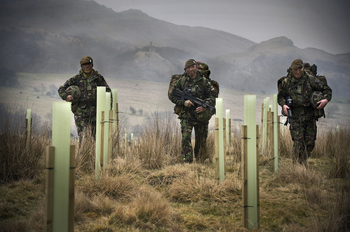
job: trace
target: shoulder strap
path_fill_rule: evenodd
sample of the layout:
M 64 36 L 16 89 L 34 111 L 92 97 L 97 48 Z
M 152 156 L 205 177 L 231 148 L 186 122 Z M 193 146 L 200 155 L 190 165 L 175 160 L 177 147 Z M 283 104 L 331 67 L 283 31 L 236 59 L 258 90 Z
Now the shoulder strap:
M 180 85 L 183 90 L 186 80 L 186 77 L 187 79 L 186 75 L 183 75 L 181 78 Z
M 311 86 L 313 91 L 314 90 L 317 88 L 314 86 L 314 82 L 313 79 L 317 77 L 315 77 L 306 72 L 307 75 Z

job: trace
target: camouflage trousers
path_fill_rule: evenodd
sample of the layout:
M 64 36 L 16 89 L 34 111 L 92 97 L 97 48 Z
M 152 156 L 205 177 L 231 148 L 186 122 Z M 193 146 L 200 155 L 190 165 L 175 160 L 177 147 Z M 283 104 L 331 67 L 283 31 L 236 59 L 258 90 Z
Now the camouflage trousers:
M 298 162 L 298 163 L 306 165 L 307 158 L 311 156 L 310 155 L 315 146 L 315 142 L 317 133 L 317 129 L 316 120 L 313 118 L 306 118 L 301 117 L 297 118 L 293 118 L 293 123 L 292 121 L 293 128 L 294 129 L 290 130 L 292 139 L 294 141 L 293 148 L 293 162 Z
M 92 119 L 89 117 L 84 117 L 76 115 L 74 115 L 75 123 L 77 130 L 79 138 L 80 143 L 81 142 L 83 137 L 86 136 L 93 136 L 94 140 L 95 139 L 96 131 L 96 121 Z
M 196 158 L 199 162 L 203 162 L 207 157 L 206 146 L 206 141 L 208 133 L 208 123 L 202 123 L 194 122 L 188 119 L 182 119 L 180 123 L 181 124 L 182 142 L 181 156 L 184 162 L 192 163 L 193 161 L 193 149 L 191 141 L 192 130 L 194 127 L 195 137 L 195 142 L 194 153 Z

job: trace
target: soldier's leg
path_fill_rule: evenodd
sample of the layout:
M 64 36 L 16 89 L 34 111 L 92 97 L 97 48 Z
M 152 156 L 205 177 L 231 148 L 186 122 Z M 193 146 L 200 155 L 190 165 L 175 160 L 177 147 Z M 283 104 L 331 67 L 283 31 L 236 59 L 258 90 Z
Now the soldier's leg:
M 80 118 L 81 117 L 75 116 L 74 117 L 75 123 L 79 139 L 79 142 L 81 142 L 83 130 L 84 130 L 83 124 Z
M 96 136 L 96 121 L 94 121 L 90 119 L 89 118 L 87 125 L 86 132 L 86 136 L 93 137 L 94 141 L 96 138 L 95 138 Z M 110 125 L 105 124 L 106 127 L 106 125 L 108 126 Z
M 84 136 L 85 138 L 86 127 L 87 129 L 88 124 L 88 120 L 85 118 L 80 116 L 76 116 L 76 114 L 74 117 L 76 126 L 77 128 L 77 130 L 79 138 L 79 142 L 81 142 L 83 138 Z
M 191 136 L 192 132 L 193 124 L 186 119 L 182 119 L 181 122 L 182 143 L 181 157 L 184 162 L 192 163 L 193 159 L 193 153 L 191 141 Z
M 208 133 L 208 124 L 196 124 L 198 125 L 194 125 L 195 135 L 195 146 L 194 151 L 196 159 L 198 159 L 199 162 L 205 162 L 203 161 L 207 158 L 206 141 Z
M 290 130 L 292 139 L 294 141 L 293 148 L 293 155 L 292 160 L 293 158 L 293 163 L 297 162 L 299 163 L 303 162 L 302 161 L 303 154 L 305 151 L 304 134 L 305 130 L 301 122 L 297 120 L 293 120 L 293 128 L 294 129 Z
M 313 150 L 315 146 L 315 144 L 317 133 L 317 127 L 316 120 L 309 120 L 306 126 L 305 140 L 306 146 L 307 157 L 310 157 L 311 153 Z

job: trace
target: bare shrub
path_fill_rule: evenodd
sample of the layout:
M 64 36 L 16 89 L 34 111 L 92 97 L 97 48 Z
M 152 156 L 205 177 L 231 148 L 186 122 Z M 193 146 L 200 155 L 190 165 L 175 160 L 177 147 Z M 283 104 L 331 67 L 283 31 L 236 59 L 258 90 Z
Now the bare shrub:
M 11 122 L 14 111 L 7 111 L 3 118 L 1 118 L 0 125 L 1 126 L 0 130 L 2 133 L 0 136 L 0 161 L 1 165 L 0 170 L 0 182 L 4 183 L 21 179 L 31 179 L 39 173 L 40 169 L 42 169 L 44 164 L 42 159 L 47 147 L 49 144 L 48 133 L 48 129 L 44 127 L 41 130 L 41 134 L 38 132 L 34 133 L 33 129 L 28 140 L 25 132 L 22 132 L 22 127 L 26 119 L 22 118 L 19 121 Z
M 83 136 L 82 141 L 81 139 L 80 144 L 78 140 L 75 141 L 76 147 L 76 157 L 75 155 L 76 163 L 76 172 L 79 177 L 85 173 L 93 173 L 94 171 L 95 166 L 96 148 L 95 150 L 96 143 L 91 133 L 91 129 L 87 127 L 85 136 Z
M 288 158 L 292 158 L 293 154 L 293 142 L 291 137 L 290 132 L 287 128 L 288 127 L 283 127 L 285 128 L 281 131 L 279 139 L 280 141 L 279 147 L 280 151 L 280 156 L 283 157 Z
M 327 200 L 324 204 L 326 205 L 326 210 L 327 214 L 323 216 L 317 215 L 312 219 L 310 227 L 314 229 L 314 231 L 332 231 L 343 232 L 350 231 L 350 191 L 349 193 L 350 185 L 346 185 L 340 189 L 339 188 L 339 192 L 336 197 L 332 197 Z
M 132 156 L 135 156 L 139 158 L 143 166 L 148 169 L 158 169 L 162 168 L 166 164 L 173 164 L 180 160 L 180 153 L 179 146 L 181 139 L 180 139 L 178 126 L 175 126 L 174 122 L 169 116 L 164 119 L 160 118 L 158 114 L 155 114 L 153 118 L 149 118 L 142 132 L 139 141 L 134 149 L 132 149 Z
M 348 127 L 347 128 L 339 130 L 340 131 L 332 131 L 327 133 L 331 134 L 333 135 L 328 135 L 334 137 L 334 143 L 327 143 L 326 147 L 331 146 L 333 147 L 334 153 L 328 153 L 332 158 L 332 154 L 334 154 L 334 156 L 332 160 L 332 164 L 331 169 L 329 173 L 329 177 L 334 178 L 346 178 L 350 176 L 350 168 L 349 153 L 350 135 L 350 131 Z
M 128 160 L 124 158 L 118 157 L 109 162 L 109 164 L 107 166 L 107 171 L 109 176 L 119 176 L 129 174 L 138 175 L 136 174 L 141 174 L 145 171 L 142 169 L 142 165 L 139 159 L 136 159 Z

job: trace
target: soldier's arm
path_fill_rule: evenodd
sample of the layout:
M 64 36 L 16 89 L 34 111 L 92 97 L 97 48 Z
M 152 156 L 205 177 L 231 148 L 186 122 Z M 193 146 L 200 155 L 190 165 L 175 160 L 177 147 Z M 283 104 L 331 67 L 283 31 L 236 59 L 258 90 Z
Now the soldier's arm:
M 319 85 L 320 91 L 323 93 L 324 97 L 325 98 L 318 102 L 318 106 L 317 109 L 323 109 L 328 103 L 331 100 L 332 96 L 332 89 L 326 84 L 318 80 L 316 80 L 317 83 L 315 84 Z
M 327 85 L 329 84 L 326 84 L 316 78 L 314 78 L 314 85 L 317 89 L 315 90 L 320 91 L 323 93 L 324 97 L 328 102 L 331 101 L 332 97 L 332 89 Z
M 58 93 L 61 98 L 61 99 L 66 101 L 67 99 L 68 93 L 67 95 L 66 90 L 69 86 L 77 84 L 76 83 L 76 76 L 75 76 L 71 78 L 66 81 L 63 85 L 59 87 L 58 92 Z
M 331 101 L 332 97 L 332 90 L 328 85 L 324 85 L 323 88 L 322 92 L 323 92 L 325 99 L 329 100 L 328 101 L 328 102 Z
M 282 107 L 287 104 L 286 99 L 286 98 L 288 94 L 286 86 L 286 81 L 282 81 L 280 90 L 279 91 L 277 96 L 278 100 L 278 104 Z
M 173 96 L 172 94 L 170 97 L 170 99 L 174 104 L 179 105 L 184 105 L 185 100 L 183 100 Z M 174 88 L 179 89 L 181 90 L 180 86 L 181 78 L 175 83 L 175 84 Z
M 206 89 L 207 94 L 208 92 L 208 96 L 205 100 L 205 101 L 208 105 L 215 106 L 215 103 L 216 99 L 215 101 L 216 96 L 214 88 L 210 82 L 207 82 L 206 87 L 205 85 Z

